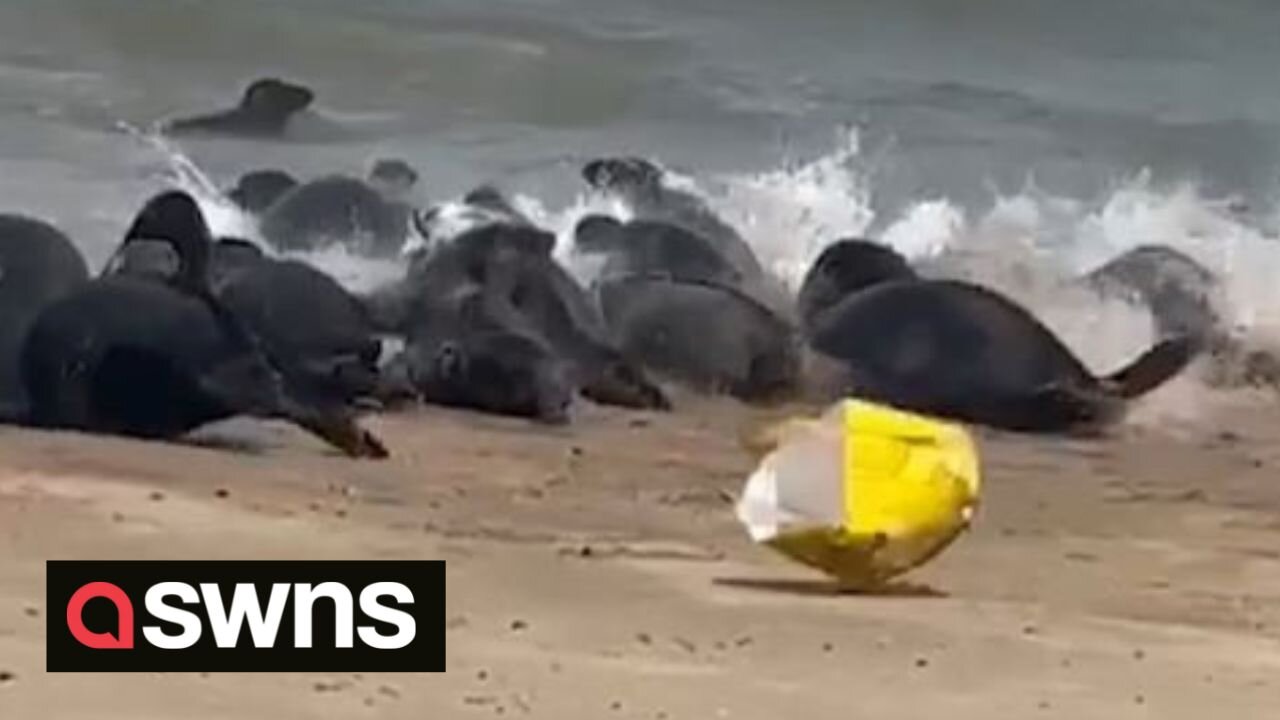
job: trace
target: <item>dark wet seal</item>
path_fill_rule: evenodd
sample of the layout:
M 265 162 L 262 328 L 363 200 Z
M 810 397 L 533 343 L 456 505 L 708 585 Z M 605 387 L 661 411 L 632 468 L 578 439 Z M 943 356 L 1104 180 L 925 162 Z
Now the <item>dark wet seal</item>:
M 86 283 L 43 310 L 33 323 L 21 355 L 21 371 L 29 402 L 25 420 L 34 425 L 155 439 L 173 439 L 208 423 L 238 415 L 288 419 L 354 457 L 384 458 L 388 452 L 378 439 L 358 426 L 349 412 L 301 393 L 264 353 L 258 340 L 214 295 L 208 281 L 212 240 L 199 208 L 190 196 L 173 190 L 152 198 L 135 219 L 122 246 L 141 240 L 169 242 L 178 258 L 177 268 L 169 278 L 153 278 L 112 271 Z
M 375 161 L 370 171 L 370 181 L 386 183 L 397 187 L 410 188 L 416 185 L 419 179 L 419 174 L 409 163 L 401 159 L 383 158 Z
M 286 192 L 261 217 L 260 228 L 263 236 L 272 246 L 281 251 L 310 251 L 340 245 L 355 254 L 377 257 L 394 257 L 398 255 L 408 235 L 410 220 L 407 208 L 392 200 L 367 182 L 358 178 L 334 175 L 306 182 Z
M 661 275 L 638 275 L 607 279 L 597 288 L 605 320 L 624 357 L 649 371 L 684 384 L 700 392 L 728 394 L 747 402 L 770 403 L 792 397 L 798 388 L 800 358 L 798 336 L 788 322 L 742 291 L 716 284 L 684 281 Z
M 906 259 L 891 248 L 865 239 L 841 239 L 824 248 L 807 272 L 797 296 L 798 314 L 806 327 L 812 327 L 820 314 L 846 297 L 883 282 L 914 279 L 918 276 Z
M 54 226 L 40 220 L 19 215 L 3 214 L 0 218 L 0 420 L 20 416 L 26 403 L 19 367 L 21 348 L 29 328 L 36 318 L 48 305 L 89 280 L 89 273 L 86 262 L 70 239 Z
M 227 191 L 227 197 L 239 207 L 249 213 L 260 214 L 264 212 L 288 192 L 299 185 L 299 181 L 292 175 L 282 170 L 274 169 L 262 169 L 242 174 L 234 187 Z
M 763 292 L 766 279 L 763 268 L 751 247 L 736 229 L 722 219 L 698 195 L 676 187 L 666 181 L 666 172 L 655 163 L 639 157 L 614 157 L 593 160 L 583 165 L 582 176 L 593 188 L 610 194 L 626 202 L 636 221 L 657 221 L 678 227 L 703 239 L 731 263 L 746 284 Z
M 743 280 L 741 272 L 710 243 L 703 238 L 680 227 L 666 222 L 644 220 L 623 222 L 608 216 L 592 215 L 581 219 L 575 229 L 575 251 L 582 253 L 602 256 L 606 259 L 599 274 L 602 279 L 624 275 L 665 275 L 677 280 L 713 283 L 739 287 Z
M 275 78 L 265 78 L 254 81 L 246 88 L 238 106 L 232 109 L 211 114 L 173 120 L 164 124 L 164 131 L 172 135 L 199 134 L 216 134 L 257 138 L 279 137 L 283 135 L 293 117 L 311 106 L 315 98 L 314 92 L 307 87 Z
M 1125 368 L 1099 379 L 1049 330 L 1023 307 L 988 289 L 963 282 L 943 280 L 907 280 L 882 283 L 847 297 L 821 314 L 807 336 L 812 349 L 839 365 L 843 375 L 831 392 L 850 394 L 909 410 L 1015 431 L 1057 433 L 1095 433 L 1122 418 L 1129 402 L 1157 388 L 1182 371 L 1194 356 L 1196 343 L 1183 337 L 1161 341 Z
M 587 293 L 551 255 L 556 237 L 530 225 L 498 223 L 480 227 L 464 234 L 413 265 L 400 286 L 377 301 L 379 318 L 409 332 L 433 321 L 427 318 L 455 304 L 459 293 L 476 291 L 483 295 L 486 324 L 539 340 L 567 364 L 571 380 L 583 395 L 598 402 L 636 408 L 664 409 L 670 406 L 661 390 L 613 344 L 599 311 Z

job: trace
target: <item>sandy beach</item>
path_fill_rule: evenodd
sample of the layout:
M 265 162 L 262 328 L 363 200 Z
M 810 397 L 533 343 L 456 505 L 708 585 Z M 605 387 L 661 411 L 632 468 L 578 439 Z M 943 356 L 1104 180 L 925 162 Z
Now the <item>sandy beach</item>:
M 748 542 L 732 515 L 732 502 L 753 462 L 738 446 L 740 431 L 763 418 L 732 403 L 700 402 L 666 417 L 587 407 L 571 427 L 555 429 L 437 409 L 371 420 L 397 452 L 388 463 L 351 463 L 288 428 L 239 422 L 207 430 L 194 444 L 172 445 L 11 429 L 0 432 L 0 717 L 30 719 L 547 717 L 552 718 L 927 718 L 1137 718 L 1270 717 L 1280 704 L 1280 408 L 1259 401 L 1215 410 L 1191 427 L 1130 424 L 1105 440 L 1034 439 L 978 432 L 985 472 L 984 503 L 972 533 L 894 592 L 876 597 L 832 595 L 821 579 Z M 44 560 L 93 559 L 442 559 L 448 562 L 448 672 L 440 675 L 51 675 L 44 673 Z

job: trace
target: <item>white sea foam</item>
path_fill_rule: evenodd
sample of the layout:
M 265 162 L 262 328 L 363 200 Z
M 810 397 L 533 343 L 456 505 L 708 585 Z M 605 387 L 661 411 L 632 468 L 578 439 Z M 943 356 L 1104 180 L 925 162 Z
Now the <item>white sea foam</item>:
M 1163 244 L 1186 253 L 1221 277 L 1225 318 L 1261 344 L 1280 345 L 1280 243 L 1264 225 L 1242 218 L 1232 198 L 1206 198 L 1194 186 L 1156 187 L 1145 173 L 1136 174 L 1099 199 L 1064 198 L 1045 193 L 1030 183 L 1022 191 L 996 198 L 984 212 L 967 211 L 944 197 L 922 198 L 889 217 L 877 217 L 872 205 L 876 181 L 855 133 L 847 133 L 828 155 L 784 163 L 778 168 L 747 174 L 694 176 L 672 174 L 669 183 L 702 197 L 715 212 L 738 229 L 766 266 L 789 287 L 797 288 L 807 267 L 826 245 L 842 237 L 864 236 L 877 227 L 875 239 L 895 247 L 929 274 L 968 279 L 993 287 L 1030 308 L 1098 373 L 1112 371 L 1151 345 L 1154 331 L 1147 311 L 1117 300 L 1106 300 L 1070 284 L 1072 279 L 1126 250 L 1145 244 Z M 590 280 L 595 269 L 589 258 L 573 253 L 572 230 L 581 218 L 595 212 L 627 219 L 630 210 L 616 199 L 586 192 L 561 207 L 552 207 L 537 198 L 515 192 L 511 200 L 520 212 L 557 235 L 556 256 L 581 279 Z M 226 201 L 200 170 L 171 148 L 163 148 L 173 161 L 175 179 L 199 198 L 216 232 L 257 239 L 252 220 Z M 398 263 L 362 259 L 337 249 L 303 256 L 353 288 L 369 288 L 396 278 L 401 270 Z

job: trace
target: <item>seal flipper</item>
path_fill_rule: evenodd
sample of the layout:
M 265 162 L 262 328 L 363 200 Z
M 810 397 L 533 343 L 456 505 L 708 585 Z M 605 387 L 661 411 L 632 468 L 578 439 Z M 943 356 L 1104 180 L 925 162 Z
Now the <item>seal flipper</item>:
M 213 397 L 221 399 L 230 407 L 250 415 L 289 421 L 353 458 L 383 459 L 389 456 L 389 452 L 378 437 L 361 427 L 346 408 L 327 405 L 308 397 L 296 397 L 299 391 L 260 357 L 249 356 L 218 365 L 200 379 L 201 386 Z
M 1174 377 L 1188 365 L 1198 352 L 1198 343 L 1188 336 L 1162 340 L 1130 364 L 1102 380 L 1102 386 L 1105 391 L 1123 399 L 1137 398 L 1153 390 Z
M 311 404 L 292 401 L 287 398 L 280 415 L 353 458 L 382 459 L 389 457 L 389 452 L 378 436 L 360 426 L 345 409 L 323 409 L 315 407 Z
M 1092 435 L 1118 420 L 1125 413 L 1125 404 L 1122 398 L 1100 389 L 1096 390 L 1060 383 L 1050 383 L 1036 390 L 1027 400 L 1022 426 L 1015 429 L 1035 431 L 1063 431 L 1081 435 Z

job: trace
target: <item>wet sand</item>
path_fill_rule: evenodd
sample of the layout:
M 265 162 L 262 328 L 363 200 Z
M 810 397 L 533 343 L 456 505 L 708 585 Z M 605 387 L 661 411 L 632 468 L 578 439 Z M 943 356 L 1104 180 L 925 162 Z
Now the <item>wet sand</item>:
M 893 595 L 833 596 L 817 577 L 750 543 L 732 516 L 732 502 L 753 462 L 738 446 L 739 431 L 759 419 L 731 403 L 708 402 L 667 417 L 589 407 L 572 427 L 555 429 L 437 409 L 371 420 L 397 454 L 387 463 L 350 462 L 289 428 L 238 423 L 211 429 L 193 446 L 148 443 L 0 428 L 0 718 L 212 719 L 493 717 L 698 719 L 719 718 L 1140 718 L 1272 718 L 1280 707 L 1280 404 L 1253 402 L 1200 418 L 1195 426 L 1130 425 L 1103 441 L 1042 440 L 979 432 L 985 475 L 984 503 L 972 532 Z M 47 675 L 44 671 L 44 560 L 45 559 L 445 559 L 448 563 L 448 672 L 442 675 L 246 674 Z

